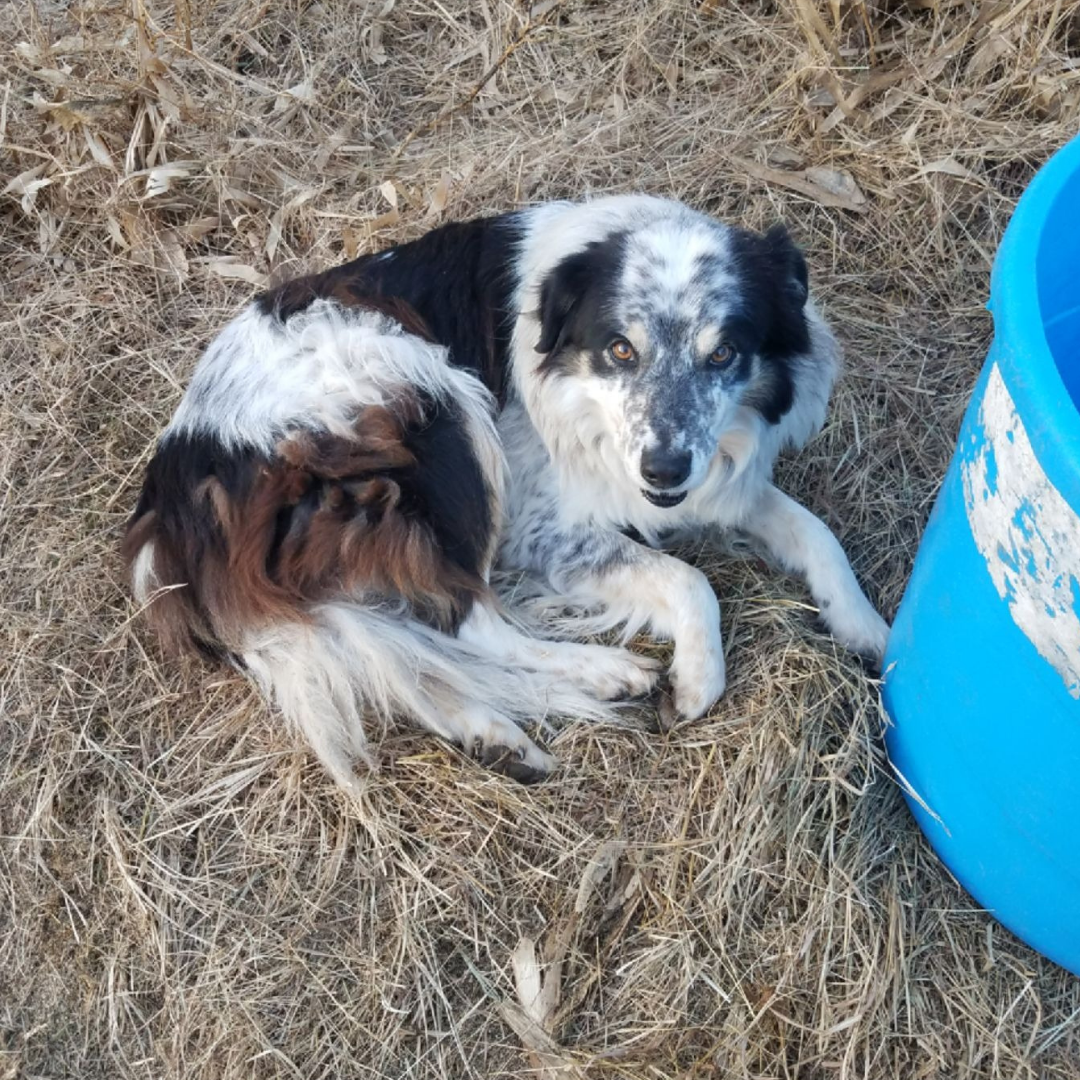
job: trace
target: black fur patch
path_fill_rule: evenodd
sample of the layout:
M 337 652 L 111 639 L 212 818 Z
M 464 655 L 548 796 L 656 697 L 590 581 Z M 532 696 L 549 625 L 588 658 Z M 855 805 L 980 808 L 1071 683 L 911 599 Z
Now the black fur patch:
M 808 274 L 805 260 L 782 225 L 776 225 L 763 235 L 740 230 L 733 230 L 732 247 L 742 300 L 740 315 L 725 330 L 740 351 L 755 352 L 761 356 L 766 376 L 743 403 L 758 410 L 769 423 L 776 423 L 791 409 L 794 393 L 792 359 L 809 351 L 810 339 L 804 309 L 808 294 Z
M 475 455 L 462 418 L 452 407 L 437 405 L 428 410 L 428 422 L 407 433 L 404 445 L 415 454 L 417 464 L 406 475 L 397 477 L 402 490 L 402 508 L 422 516 L 432 529 L 445 555 L 470 576 L 482 576 L 483 564 L 494 525 L 491 495 Z
M 543 374 L 558 371 L 570 345 L 576 350 L 588 350 L 594 367 L 612 367 L 612 362 L 606 359 L 605 350 L 612 340 L 625 332 L 616 320 L 617 284 L 621 280 L 625 254 L 625 235 L 616 233 L 563 260 L 547 276 L 541 285 L 540 306 L 541 335 L 535 350 L 546 355 L 537 369 Z
M 258 297 L 259 310 L 285 321 L 321 296 L 362 306 L 366 297 L 402 300 L 420 316 L 435 341 L 448 347 L 452 364 L 476 372 L 501 403 L 505 396 L 507 355 L 516 313 L 510 304 L 517 281 L 515 271 L 517 247 L 523 234 L 519 220 L 513 213 L 441 226 L 411 242 L 374 255 L 366 255 L 325 272 L 285 284 Z
M 144 486 L 132 522 L 151 509 L 157 512 L 163 532 L 170 536 L 185 536 L 194 544 L 195 561 L 200 562 L 209 551 L 223 551 L 223 539 L 213 515 L 205 511 L 205 498 L 199 491 L 200 485 L 209 478 L 216 478 L 227 491 L 239 498 L 246 496 L 252 488 L 257 472 L 269 463 L 265 456 L 252 449 L 227 448 L 216 436 L 185 432 L 164 437 L 148 466 Z

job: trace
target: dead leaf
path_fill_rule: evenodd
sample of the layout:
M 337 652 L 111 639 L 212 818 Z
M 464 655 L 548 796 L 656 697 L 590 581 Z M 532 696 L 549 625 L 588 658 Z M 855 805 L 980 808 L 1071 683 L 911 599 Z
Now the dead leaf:
M 835 95 L 826 87 L 818 87 L 808 93 L 805 100 L 807 105 L 811 107 L 831 107 L 837 104 Z
M 982 182 L 977 175 L 950 156 L 925 165 L 917 170 L 917 175 L 922 176 L 932 174 L 943 174 L 975 182 Z
M 522 936 L 512 955 L 511 960 L 515 978 L 515 985 L 519 1001 L 524 1011 L 546 1031 L 549 1019 L 558 1003 L 559 993 L 558 979 L 550 971 L 546 979 L 542 978 L 536 951 L 536 943 L 530 938 Z
M 24 171 L 13 178 L 3 189 L 3 194 L 24 195 L 38 180 L 48 166 L 49 162 L 43 162 Z M 38 183 L 38 187 L 44 186 Z M 37 186 L 32 189 L 37 190 Z
M 283 233 L 283 208 L 278 208 L 271 216 L 264 248 L 268 260 L 272 262 Z
M 157 92 L 157 97 L 163 113 L 175 122 L 181 119 L 181 112 L 182 100 L 180 95 L 163 74 L 150 73 L 149 79 Z
M 671 93 L 675 93 L 677 86 L 679 75 L 679 65 L 677 59 L 673 58 L 662 68 L 662 75 Z
M 371 28 L 368 55 L 369 59 L 377 66 L 384 66 L 388 61 L 389 57 L 382 43 L 382 27 L 379 23 L 375 23 Z
M 3 190 L 2 194 L 9 194 L 19 197 L 21 207 L 25 214 L 29 215 L 33 209 L 38 191 L 53 183 L 53 178 L 40 175 L 48 168 L 49 163 L 45 162 L 21 173 L 12 179 Z
M 219 227 L 221 222 L 218 216 L 212 215 L 193 220 L 177 228 L 177 234 L 188 241 L 199 241 Z
M 797 172 L 774 169 L 754 161 L 733 156 L 731 160 L 748 174 L 762 181 L 792 190 L 812 199 L 821 205 L 863 213 L 866 209 L 866 198 L 848 174 L 826 169 L 808 170 Z M 817 181 L 810 178 L 811 171 L 817 176 Z
M 50 120 L 60 126 L 63 131 L 72 131 L 79 125 L 88 121 L 90 117 L 80 109 L 72 107 L 67 101 L 52 102 L 45 99 L 39 92 L 35 91 L 32 96 L 31 101 L 35 110 L 47 114 Z
M 906 100 L 906 94 L 896 86 L 885 91 L 880 102 L 875 107 L 869 115 L 869 123 L 873 125 L 881 122 L 893 114 Z
M 132 7 L 136 29 L 138 65 L 140 76 L 145 77 L 152 68 L 157 58 L 155 49 L 152 44 L 147 26 L 147 14 L 142 0 L 133 0 Z
M 388 202 L 392 208 L 396 209 L 398 205 L 398 190 L 392 181 L 387 180 L 380 185 L 378 190 Z
M 357 257 L 359 250 L 359 242 L 355 232 L 350 226 L 346 225 L 342 228 L 343 248 L 347 260 L 352 260 Z
M 163 269 L 169 269 L 181 284 L 187 279 L 189 272 L 189 264 L 181 243 L 175 232 L 170 230 L 160 233 L 157 238 L 158 247 L 162 256 Z
M 348 133 L 342 129 L 333 133 L 327 137 L 313 159 L 313 165 L 316 172 L 320 173 L 324 171 L 331 158 L 348 140 Z
M 429 209 L 432 214 L 441 214 L 446 208 L 449 202 L 450 190 L 450 179 L 448 175 L 444 173 L 432 193 L 429 200 Z
M 303 206 L 314 198 L 320 193 L 320 189 L 316 187 L 306 187 L 296 184 L 291 186 L 293 186 L 294 192 L 285 205 L 283 209 L 291 211 Z M 289 190 L 289 185 L 287 185 L 285 190 Z
M 792 170 L 801 169 L 804 164 L 804 159 L 794 148 L 784 144 L 780 144 L 769 149 L 766 158 L 766 163 L 773 168 Z
M 16 54 L 29 63 L 36 66 L 44 62 L 48 55 L 46 51 L 42 49 L 37 45 L 26 41 L 16 43 L 13 50 Z
M 130 247 L 118 220 L 112 214 L 108 214 L 106 220 L 110 238 L 119 250 L 126 250 Z
M 243 280 L 258 287 L 265 287 L 268 281 L 267 275 L 259 271 L 251 265 L 240 262 L 237 256 L 216 256 L 197 259 L 193 261 L 203 264 L 212 272 L 223 278 Z
M 861 206 L 866 203 L 866 198 L 851 175 L 845 171 L 822 167 L 808 167 L 804 174 L 811 183 L 839 199 L 846 201 L 852 206 Z
M 280 113 L 299 103 L 313 103 L 317 100 L 314 88 L 314 73 L 308 78 L 281 92 L 277 95 L 273 109 L 274 113 Z
M 400 212 L 396 209 L 393 209 L 366 222 L 365 226 L 369 236 L 374 234 L 386 228 L 392 227 L 400 222 L 401 218 Z
M 585 912 L 590 895 L 608 875 L 612 873 L 625 846 L 622 840 L 607 840 L 600 846 L 588 865 L 579 884 L 574 909 L 579 915 Z
M 88 128 L 84 127 L 84 138 L 89 152 L 96 163 L 107 168 L 115 168 L 113 160 L 103 140 L 95 133 Z
M 163 164 L 131 174 L 132 178 L 145 175 L 146 181 L 143 199 L 151 199 L 166 193 L 171 190 L 173 180 L 189 178 L 198 166 L 198 162 L 192 161 L 178 161 Z
M 965 70 L 965 78 L 978 78 L 990 72 L 1001 61 L 1015 52 L 1015 47 L 1001 34 L 990 34 L 974 51 Z
M 565 1055 L 550 1029 L 553 1015 L 559 1003 L 561 984 L 561 960 L 550 964 L 542 974 L 534 939 L 522 936 L 511 957 L 517 1003 L 505 1000 L 499 1004 L 499 1011 L 505 1022 L 513 1029 L 532 1056 L 538 1073 L 542 1080 L 554 1080 L 561 1077 L 581 1077 L 582 1073 Z
M 226 182 L 222 184 L 220 189 L 222 197 L 229 200 L 250 208 L 258 208 L 262 206 L 261 201 L 255 196 L 249 192 Z
M 557 101 L 563 104 L 570 105 L 577 101 L 578 93 L 572 88 L 550 84 L 546 84 L 535 97 L 539 103 L 547 104 Z

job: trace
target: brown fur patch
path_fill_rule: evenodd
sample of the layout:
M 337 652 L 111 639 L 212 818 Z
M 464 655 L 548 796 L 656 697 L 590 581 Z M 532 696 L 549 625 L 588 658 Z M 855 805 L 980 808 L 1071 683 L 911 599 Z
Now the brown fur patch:
M 448 558 L 430 522 L 403 496 L 403 481 L 418 464 L 407 444 L 410 425 L 425 422 L 419 402 L 402 398 L 399 410 L 370 406 L 356 419 L 354 439 L 315 433 L 299 433 L 281 442 L 272 458 L 236 454 L 202 471 L 190 446 L 175 438 L 159 447 L 122 548 L 131 568 L 146 543 L 154 543 L 153 576 L 158 586 L 181 586 L 161 592 L 150 606 L 150 616 L 168 645 L 191 644 L 216 654 L 240 652 L 246 629 L 305 618 L 312 604 L 344 597 L 404 600 L 418 617 L 446 631 L 455 628 L 487 586 L 479 575 L 470 573 Z

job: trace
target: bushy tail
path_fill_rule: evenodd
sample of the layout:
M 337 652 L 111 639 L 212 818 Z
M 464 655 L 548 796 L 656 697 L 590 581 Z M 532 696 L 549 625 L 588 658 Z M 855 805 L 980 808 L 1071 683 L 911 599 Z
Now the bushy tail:
M 483 654 L 459 639 L 426 627 L 403 613 L 345 603 L 325 603 L 312 609 L 310 622 L 283 624 L 250 634 L 241 655 L 249 671 L 294 727 L 301 732 L 333 777 L 348 790 L 355 790 L 354 762 L 359 759 L 371 764 L 363 722 L 408 718 L 451 741 L 463 739 L 462 711 L 478 703 L 521 725 L 559 716 L 605 721 L 616 720 L 618 704 L 600 701 L 553 674 L 528 670 Z

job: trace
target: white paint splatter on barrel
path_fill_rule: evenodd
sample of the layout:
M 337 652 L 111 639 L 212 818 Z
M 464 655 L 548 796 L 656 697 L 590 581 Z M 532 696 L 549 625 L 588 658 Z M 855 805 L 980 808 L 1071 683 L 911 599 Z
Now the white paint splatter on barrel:
M 996 363 L 992 366 L 977 419 L 983 434 L 973 433 L 970 446 L 962 447 L 961 470 L 967 516 L 975 543 L 984 559 L 999 596 L 1007 603 L 1013 621 L 1063 680 L 1071 697 L 1080 698 L 1080 518 L 1051 482 L 1039 462 Z

